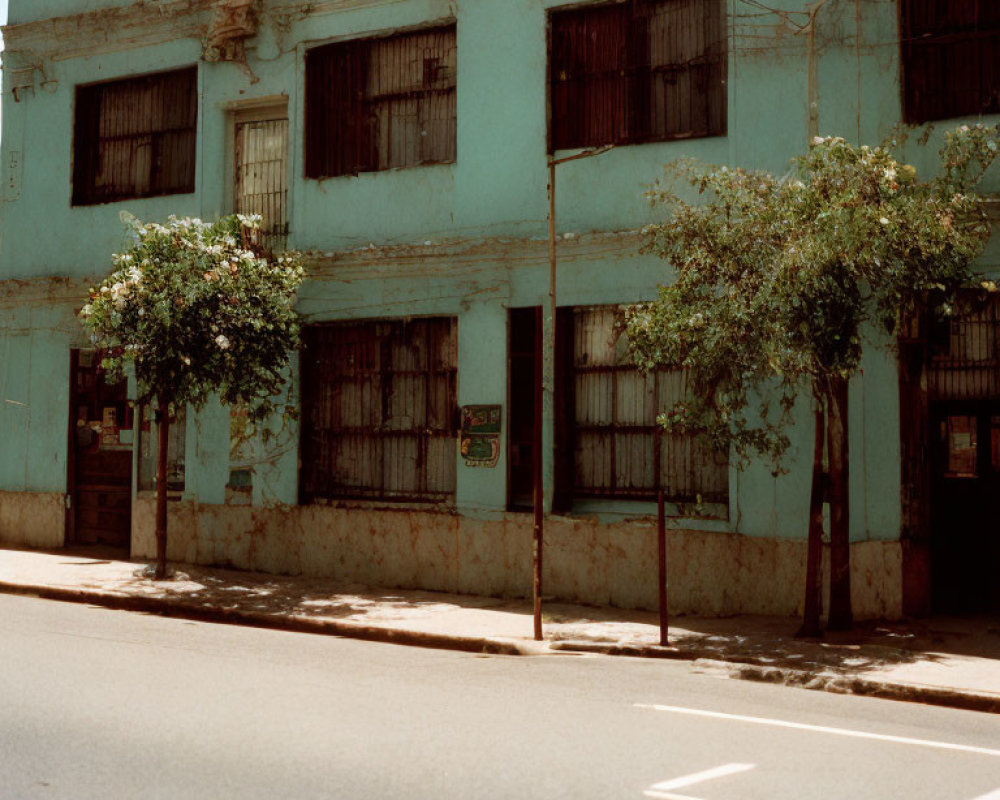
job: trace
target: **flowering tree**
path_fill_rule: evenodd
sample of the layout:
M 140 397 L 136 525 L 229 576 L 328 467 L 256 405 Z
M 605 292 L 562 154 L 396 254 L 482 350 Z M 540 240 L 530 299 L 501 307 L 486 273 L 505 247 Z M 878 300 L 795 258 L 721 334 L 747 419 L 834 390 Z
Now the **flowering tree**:
M 676 282 L 660 289 L 657 301 L 630 311 L 628 332 L 637 365 L 647 370 L 661 364 L 683 367 L 688 371 L 688 397 L 659 418 L 667 429 L 697 432 L 719 447 L 733 448 L 743 464 L 752 453 L 769 455 L 777 470 L 790 441 L 786 432 L 797 394 L 808 391 L 813 401 L 815 431 L 804 635 L 819 634 L 824 442 L 827 450 L 831 529 L 830 628 L 851 626 L 848 502 L 847 388 L 849 378 L 859 369 L 864 331 L 872 326 L 894 334 L 915 309 L 928 302 L 947 313 L 947 301 L 958 288 L 974 282 L 973 263 L 990 237 L 990 225 L 975 186 L 997 156 L 1000 130 L 979 125 L 949 133 L 941 150 L 942 173 L 921 183 L 913 167 L 894 160 L 891 141 L 877 147 L 853 146 L 841 138 L 815 138 L 808 153 L 794 160 L 791 172 L 780 178 L 765 172 L 680 162 L 672 170 L 705 197 L 705 203 L 690 203 L 660 184 L 651 195 L 669 211 L 666 222 L 651 227 L 647 248 L 668 261 L 675 270 Z
M 299 322 L 294 307 L 295 293 L 305 274 L 297 254 L 289 253 L 275 259 L 266 256 L 254 244 L 260 218 L 229 215 L 210 225 L 197 219 L 170 217 L 166 225 L 141 222 L 130 215 L 122 214 L 132 239 L 129 248 L 113 255 L 114 271 L 94 290 L 79 316 L 95 343 L 107 352 L 102 364 L 111 380 L 121 379 L 126 364 L 133 364 L 140 402 L 155 404 L 159 438 L 156 531 L 157 553 L 156 580 L 166 577 L 166 473 L 169 424 L 176 411 L 189 405 L 199 409 L 213 393 L 224 403 L 243 406 L 252 420 L 262 420 L 276 410 L 276 397 L 284 382 L 289 353 L 299 344 Z

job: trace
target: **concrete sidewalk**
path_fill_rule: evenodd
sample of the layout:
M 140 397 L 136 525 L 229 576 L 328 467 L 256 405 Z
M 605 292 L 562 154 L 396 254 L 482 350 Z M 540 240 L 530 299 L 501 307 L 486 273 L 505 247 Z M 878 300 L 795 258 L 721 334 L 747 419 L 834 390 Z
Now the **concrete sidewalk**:
M 297 578 L 188 566 L 179 567 L 173 581 L 155 582 L 144 576 L 145 563 L 101 558 L 98 550 L 40 552 L 20 549 L 0 549 L 0 591 L 217 622 L 277 628 L 423 646 L 512 655 L 533 655 L 580 652 L 689 660 L 695 669 L 736 677 L 838 692 L 870 695 L 1000 713 L 1000 618 L 935 618 L 918 621 L 862 624 L 849 633 L 828 634 L 823 641 L 794 639 L 798 619 L 746 616 L 723 619 L 683 617 L 672 620 L 669 647 L 659 647 L 658 617 L 651 613 L 550 603 L 544 605 L 545 642 L 533 641 L 530 602 L 421 591 L 388 589 L 317 579 Z

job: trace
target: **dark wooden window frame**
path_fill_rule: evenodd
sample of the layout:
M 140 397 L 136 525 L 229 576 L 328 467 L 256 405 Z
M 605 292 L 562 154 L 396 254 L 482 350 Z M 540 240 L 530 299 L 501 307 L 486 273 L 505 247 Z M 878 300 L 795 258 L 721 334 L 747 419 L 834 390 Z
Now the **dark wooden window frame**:
M 632 144 L 725 135 L 727 131 L 727 24 L 725 0 L 626 0 L 622 2 L 551 10 L 549 17 L 549 150 Z M 653 54 L 648 19 L 657 11 L 686 2 L 703 10 L 700 20 L 691 12 L 691 37 L 715 38 L 703 42 L 698 54 L 679 63 L 678 52 Z M 671 101 L 669 87 L 688 81 L 688 125 L 683 124 L 684 116 Z M 607 46 L 599 48 L 602 26 Z M 674 126 L 667 115 L 677 113 Z M 704 109 L 694 109 L 695 103 L 704 103 Z M 661 41 L 662 50 L 671 46 Z
M 456 23 L 442 25 L 321 45 L 307 51 L 305 59 L 306 84 L 305 119 L 305 178 L 320 179 L 393 169 L 455 162 L 457 145 L 456 68 L 448 65 L 448 41 L 453 54 L 456 44 Z M 370 91 L 371 60 L 378 47 L 394 42 L 416 41 L 429 36 L 440 36 L 439 49 L 422 55 L 419 86 L 411 86 L 405 91 L 397 86 L 388 92 L 385 87 Z M 422 130 L 416 143 L 409 143 L 417 154 L 412 161 L 406 156 L 398 163 L 393 161 L 391 124 L 406 103 L 416 103 L 419 118 L 431 111 L 447 114 L 447 118 L 432 120 L 445 123 L 447 131 L 443 140 Z M 388 84 L 405 81 L 406 64 L 398 64 L 396 75 L 382 76 Z M 389 130 L 381 129 L 377 109 L 386 107 Z M 379 152 L 380 137 L 388 137 L 388 155 Z
M 617 407 L 619 375 L 636 375 L 636 368 L 630 363 L 617 363 L 613 365 L 580 364 L 574 346 L 578 314 L 594 311 L 611 311 L 611 306 L 581 306 L 561 310 L 557 359 L 559 417 L 557 421 L 559 449 L 565 456 L 559 472 L 563 507 L 568 505 L 571 499 L 654 500 L 662 487 L 667 502 L 690 504 L 719 504 L 729 508 L 728 456 L 713 455 L 715 469 L 725 470 L 724 486 L 713 489 L 707 484 L 711 476 L 700 475 L 692 458 L 706 448 L 692 436 L 669 435 L 652 418 L 639 423 L 623 423 Z M 653 484 L 644 486 L 620 485 L 616 467 L 618 437 L 628 435 L 645 437 L 651 440 Z M 585 424 L 578 422 L 576 388 L 578 376 L 607 375 L 611 382 L 611 423 Z M 610 486 L 582 485 L 579 479 L 580 439 L 584 433 L 608 438 Z M 687 491 L 663 484 L 663 459 L 670 459 L 687 469 Z M 661 397 L 660 382 L 677 371 L 662 368 L 652 372 L 654 399 Z M 688 459 L 670 452 L 671 447 L 682 443 Z M 656 407 L 656 414 L 666 409 Z
M 195 192 L 198 106 L 197 65 L 179 69 L 77 86 L 75 99 L 72 206 L 86 206 L 147 197 Z M 148 113 L 146 124 L 142 124 L 142 115 L 136 107 L 137 101 Z M 102 153 L 117 146 L 120 152 L 102 159 Z M 102 175 L 102 167 L 111 173 Z M 142 148 L 149 151 L 140 156 Z
M 914 124 L 966 116 L 1000 113 L 1000 5 L 987 3 L 941 2 L 931 3 L 926 0 L 898 0 L 903 119 L 906 123 Z
M 457 317 L 430 317 L 418 318 L 334 322 L 309 325 L 304 329 L 301 377 L 302 398 L 300 499 L 304 504 L 316 501 L 358 500 L 450 504 L 454 501 L 456 473 L 457 417 Z M 386 484 L 403 482 L 399 474 L 387 478 L 386 470 L 398 469 L 391 450 L 401 442 L 414 445 L 416 476 L 405 489 Z M 410 347 L 416 339 L 422 339 L 424 366 L 398 368 L 393 348 Z M 370 460 L 369 471 L 378 474 L 379 486 L 357 480 L 365 468 L 348 465 L 339 470 L 337 458 L 357 458 L 358 451 Z M 407 425 L 405 413 L 397 416 L 400 398 L 396 396 L 397 384 L 408 385 L 423 387 L 423 396 L 410 404 L 402 397 L 403 408 L 414 412 Z M 430 466 L 435 457 L 444 474 L 430 475 Z M 448 355 L 448 364 L 434 358 L 443 346 Z M 353 390 L 357 397 L 353 407 L 345 397 Z M 422 406 L 422 417 L 415 413 Z

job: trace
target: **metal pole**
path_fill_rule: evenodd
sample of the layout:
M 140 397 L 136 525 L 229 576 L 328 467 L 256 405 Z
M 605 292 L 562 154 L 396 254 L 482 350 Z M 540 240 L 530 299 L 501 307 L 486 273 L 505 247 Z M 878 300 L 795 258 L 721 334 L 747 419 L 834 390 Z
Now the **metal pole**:
M 660 646 L 668 646 L 668 631 L 669 625 L 667 601 L 666 543 L 666 531 L 663 489 L 658 491 L 657 506 L 658 569 L 659 609 L 660 639 Z
M 534 512 L 532 549 L 533 567 L 533 593 L 534 639 L 539 641 L 543 639 L 541 612 L 543 516 L 542 447 L 542 329 L 543 318 L 542 308 L 538 305 L 535 316 L 535 349 L 534 362 L 535 376 L 533 458 L 533 508 Z
M 536 380 L 534 454 L 533 589 L 534 621 L 534 638 L 539 641 L 543 638 L 541 612 L 543 547 L 543 493 L 542 468 L 543 376 L 543 315 L 539 306 L 536 318 L 536 341 L 535 356 Z M 601 154 L 613 148 L 609 146 L 585 151 L 565 158 L 548 160 L 549 175 L 548 186 L 549 213 L 548 218 L 549 292 L 551 323 L 547 339 L 550 362 L 554 371 L 556 357 L 556 315 L 557 305 L 556 288 L 557 270 L 555 204 L 555 186 L 556 166 L 565 162 Z M 554 399 L 555 386 L 553 376 L 552 395 Z
M 548 185 L 549 205 L 548 234 L 549 265 L 550 269 L 549 282 L 550 313 L 552 320 L 552 341 L 555 342 L 556 301 L 556 286 L 557 268 L 555 234 L 556 229 L 555 216 L 555 187 L 556 161 L 549 161 L 549 181 Z

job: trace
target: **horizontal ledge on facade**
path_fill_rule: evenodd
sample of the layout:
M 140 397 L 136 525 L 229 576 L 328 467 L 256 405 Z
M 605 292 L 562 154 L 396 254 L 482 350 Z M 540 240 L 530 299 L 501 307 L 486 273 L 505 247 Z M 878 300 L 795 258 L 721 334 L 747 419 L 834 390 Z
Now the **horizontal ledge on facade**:
M 432 243 L 411 243 L 358 246 L 343 250 L 322 250 L 314 249 L 302 251 L 304 264 L 314 278 L 322 278 L 327 271 L 386 265 L 395 266 L 409 262 L 427 264 L 439 262 L 442 269 L 454 275 L 456 259 L 478 262 L 506 262 L 512 259 L 520 259 L 548 263 L 548 240 L 544 237 L 455 237 Z M 574 235 L 570 240 L 558 236 L 559 260 L 572 260 L 616 253 L 620 255 L 637 255 L 637 243 L 643 238 L 642 228 L 613 231 L 596 231 Z

